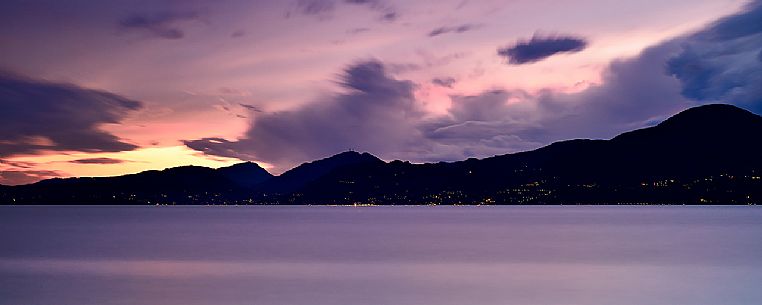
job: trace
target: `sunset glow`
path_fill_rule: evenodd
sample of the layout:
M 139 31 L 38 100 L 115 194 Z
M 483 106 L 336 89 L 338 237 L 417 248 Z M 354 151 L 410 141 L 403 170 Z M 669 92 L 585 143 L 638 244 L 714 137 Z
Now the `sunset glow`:
M 11 110 L 0 127 L 14 134 L 0 134 L 0 185 L 24 184 L 51 177 L 118 175 L 182 165 L 219 167 L 253 160 L 277 174 L 303 162 L 348 150 L 370 151 L 385 160 L 402 159 L 414 162 L 458 160 L 533 149 L 566 138 L 607 138 L 623 131 L 652 124 L 691 105 L 722 101 L 758 110 L 759 103 L 730 95 L 696 97 L 684 94 L 685 80 L 673 78 L 663 70 L 668 59 L 685 51 L 680 47 L 696 43 L 691 35 L 705 31 L 721 18 L 755 9 L 759 3 L 738 0 L 600 1 L 346 1 L 313 0 L 283 1 L 193 1 L 78 1 L 76 5 L 63 1 L 4 2 L 0 7 L 0 89 L 11 94 L 23 86 L 37 86 L 49 92 L 35 97 L 37 112 Z M 558 50 L 514 64 L 499 52 L 528 41 L 554 45 L 563 37 L 579 42 L 578 48 Z M 670 103 L 635 106 L 619 100 L 601 113 L 589 114 L 585 109 L 611 99 L 620 90 L 651 91 Z M 494 108 L 483 113 L 501 115 L 496 117 L 456 112 L 458 100 Z M 66 99 L 57 100 L 59 88 L 78 100 L 70 116 L 52 108 L 68 106 Z M 469 121 L 500 128 L 477 136 L 463 128 Z M 634 68 L 663 73 L 634 80 Z M 640 82 L 664 77 L 663 88 Z M 589 123 L 564 126 L 568 118 L 577 118 Z M 652 60 L 646 50 L 652 50 L 664 59 Z M 26 129 L 24 121 L 46 126 Z M 0 95 L 3 103 L 22 103 Z M 59 128 L 71 136 L 56 138 Z M 67 117 L 51 119 L 45 113 L 59 114 Z M 615 82 L 622 80 L 634 88 L 624 88 Z M 458 132 L 457 136 L 443 136 L 441 131 Z M 759 43 L 756 33 L 749 41 Z

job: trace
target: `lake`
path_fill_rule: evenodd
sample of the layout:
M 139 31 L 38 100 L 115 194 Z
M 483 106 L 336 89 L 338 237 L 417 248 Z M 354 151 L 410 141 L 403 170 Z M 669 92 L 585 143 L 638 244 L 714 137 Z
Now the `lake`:
M 291 207 L 269 206 L 247 207 L 30 207 L 0 206 L 0 305 L 109 305 L 116 304 L 155 305 L 483 305 L 712 304 L 762 304 L 762 209 L 755 207 L 612 206 L 486 207 Z

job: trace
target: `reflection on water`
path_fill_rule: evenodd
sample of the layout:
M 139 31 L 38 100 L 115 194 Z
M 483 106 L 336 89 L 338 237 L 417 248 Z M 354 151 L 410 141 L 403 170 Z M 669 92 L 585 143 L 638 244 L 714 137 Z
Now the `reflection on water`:
M 762 294 L 762 208 L 747 207 L 284 207 L 0 207 L 0 304 L 110 305 L 115 304 L 208 305 L 249 304 L 288 305 L 359 304 L 367 305 L 514 304 L 762 304 Z

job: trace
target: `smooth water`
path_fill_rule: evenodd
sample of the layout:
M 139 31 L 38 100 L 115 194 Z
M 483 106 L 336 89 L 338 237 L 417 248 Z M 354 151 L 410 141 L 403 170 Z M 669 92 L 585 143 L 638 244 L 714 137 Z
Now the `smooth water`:
M 101 305 L 124 304 L 147 305 L 245 305 L 433 305 L 676 304 L 762 304 L 762 209 L 753 207 L 279 207 L 23 207 L 0 206 L 0 304 L 29 305 Z

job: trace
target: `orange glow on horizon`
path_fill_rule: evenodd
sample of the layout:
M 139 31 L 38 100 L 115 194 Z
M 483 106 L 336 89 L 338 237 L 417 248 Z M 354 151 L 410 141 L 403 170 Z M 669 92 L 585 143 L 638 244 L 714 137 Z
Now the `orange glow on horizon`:
M 191 165 L 218 168 L 244 162 L 236 158 L 214 157 L 207 156 L 184 146 L 169 146 L 167 147 L 159 147 L 143 148 L 132 151 L 111 153 L 51 153 L 42 155 L 13 157 L 5 159 L 12 162 L 27 162 L 36 164 L 35 168 L 41 168 L 58 172 L 63 176 L 94 177 L 112 176 L 135 173 L 150 170 L 158 170 L 173 167 Z M 105 158 L 119 160 L 123 162 L 110 164 L 102 164 L 98 163 L 90 164 L 77 163 L 72 161 L 93 158 Z M 262 162 L 256 162 L 265 169 L 272 168 L 272 165 Z

